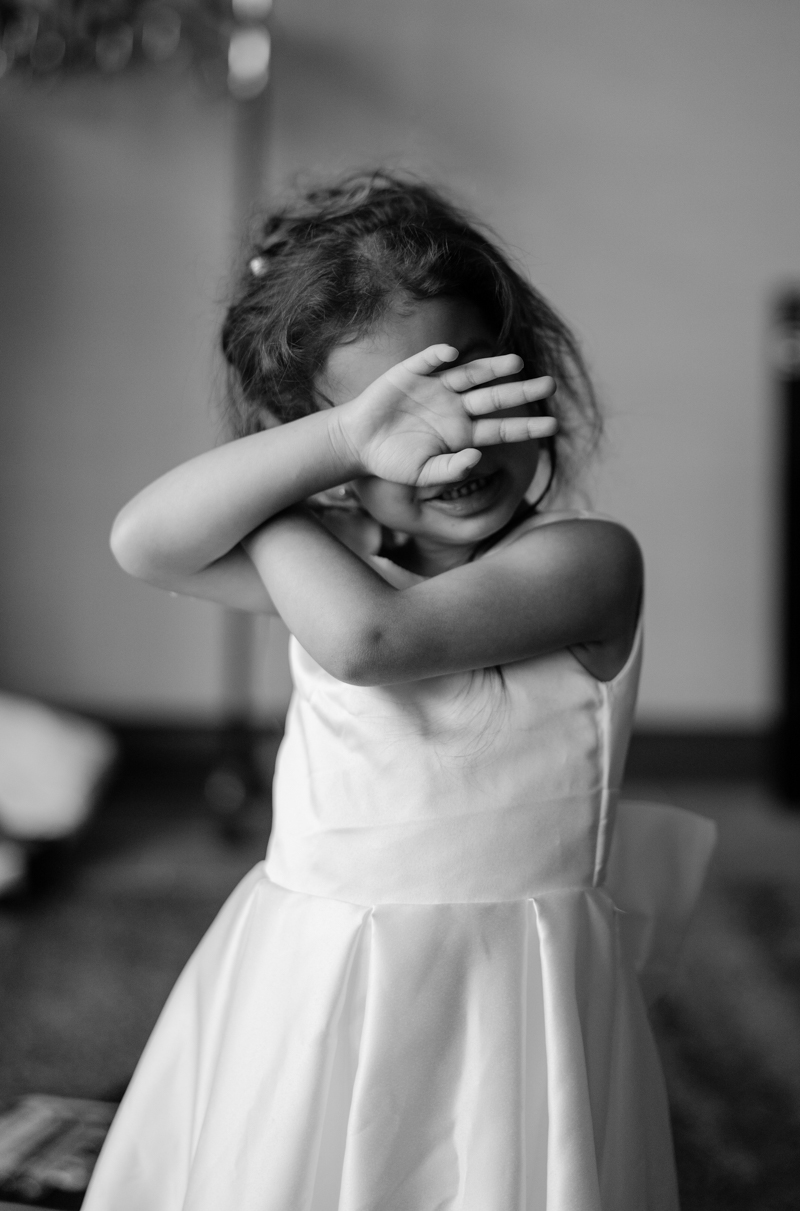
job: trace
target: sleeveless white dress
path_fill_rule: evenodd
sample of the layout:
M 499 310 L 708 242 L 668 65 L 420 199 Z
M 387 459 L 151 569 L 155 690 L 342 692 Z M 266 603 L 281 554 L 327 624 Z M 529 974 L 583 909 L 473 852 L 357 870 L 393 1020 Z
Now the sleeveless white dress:
M 336 681 L 292 640 L 294 694 L 275 776 L 273 832 L 266 857 L 234 891 L 183 972 L 148 1043 L 95 1170 L 83 1211 L 675 1211 L 677 1199 L 666 1098 L 638 977 L 657 982 L 669 964 L 699 887 L 714 838 L 711 823 L 674 808 L 617 802 L 635 700 L 641 656 L 641 626 L 626 665 L 611 682 L 598 682 L 568 650 L 504 666 L 387 687 L 356 687 Z M 373 563 L 397 588 L 418 578 L 377 557 Z M 525 528 L 559 519 L 553 514 L 523 522 Z M 519 536 L 518 529 L 483 558 Z

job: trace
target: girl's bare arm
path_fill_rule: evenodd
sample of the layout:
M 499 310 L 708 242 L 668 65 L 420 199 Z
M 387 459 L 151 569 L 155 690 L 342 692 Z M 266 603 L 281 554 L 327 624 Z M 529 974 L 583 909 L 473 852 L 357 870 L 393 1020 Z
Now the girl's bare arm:
M 452 482 L 460 479 L 481 456 L 475 447 L 496 440 L 501 427 L 507 440 L 524 440 L 553 430 L 551 420 L 541 417 L 503 421 L 487 416 L 526 399 L 540 399 L 552 391 L 551 380 L 494 383 L 520 368 L 521 360 L 511 355 L 477 360 L 450 372 L 454 381 L 436 374 L 458 355 L 450 346 L 433 346 L 382 375 L 356 399 L 214 449 L 172 470 L 139 493 L 120 512 L 112 529 L 111 547 L 119 563 L 129 573 L 164 588 L 221 602 L 244 610 L 271 610 L 269 595 L 238 546 L 244 538 L 281 511 L 312 496 L 364 474 L 380 475 L 407 483 Z
M 335 677 L 358 685 L 388 684 L 512 662 L 564 648 L 586 648 L 611 677 L 621 667 L 635 629 L 642 589 L 642 562 L 637 542 L 627 530 L 612 522 L 591 519 L 556 522 L 529 531 L 502 550 L 403 590 L 396 590 L 322 529 L 315 520 L 299 509 L 274 520 L 247 541 L 248 550 L 280 614 L 306 650 Z
M 241 540 L 265 521 L 287 507 L 354 476 L 356 472 L 349 449 L 337 440 L 336 413 L 331 409 L 218 447 L 172 470 L 139 493 L 118 514 L 111 533 L 111 548 L 118 562 L 130 574 L 176 592 L 209 598 L 240 609 L 268 612 L 272 607 L 264 585 L 240 545 Z

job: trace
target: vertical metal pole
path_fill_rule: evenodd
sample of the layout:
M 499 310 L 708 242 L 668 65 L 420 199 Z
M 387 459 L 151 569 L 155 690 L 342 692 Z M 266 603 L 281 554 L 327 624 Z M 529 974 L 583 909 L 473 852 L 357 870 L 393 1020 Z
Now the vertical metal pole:
M 781 420 L 782 476 L 782 586 L 780 668 L 781 684 L 781 714 L 779 726 L 777 762 L 778 788 L 784 799 L 800 807 L 800 286 L 787 291 L 778 299 L 774 315 L 773 358 L 777 379 Z
M 268 86 L 256 96 L 235 101 L 234 209 L 236 240 L 241 238 L 262 195 L 266 167 L 269 114 L 269 91 Z M 224 622 L 225 636 L 223 646 L 225 707 L 230 723 L 239 728 L 249 728 L 252 721 L 253 677 L 256 631 L 256 620 L 251 614 L 226 610 Z
M 241 831 L 244 817 L 253 800 L 261 797 L 264 790 L 253 752 L 254 738 L 253 704 L 256 645 L 256 619 L 252 614 L 226 609 L 222 619 L 222 682 L 224 719 L 221 749 L 217 763 L 206 781 L 206 799 L 223 822 L 225 831 L 234 835 Z M 262 195 L 266 171 L 270 110 L 268 82 L 256 95 L 237 97 L 234 101 L 234 174 L 234 208 L 235 240 L 240 240 Z

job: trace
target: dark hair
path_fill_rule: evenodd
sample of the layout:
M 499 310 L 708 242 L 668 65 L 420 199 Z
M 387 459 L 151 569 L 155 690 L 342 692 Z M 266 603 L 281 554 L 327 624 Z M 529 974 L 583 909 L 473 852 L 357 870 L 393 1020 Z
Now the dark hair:
M 514 352 L 523 358 L 527 376 L 553 375 L 559 390 L 547 406 L 559 419 L 559 433 L 550 443 L 552 479 L 558 451 L 574 453 L 577 444 L 590 451 L 602 430 L 598 404 L 575 336 L 547 302 L 519 273 L 495 241 L 437 190 L 409 176 L 382 170 L 354 174 L 297 192 L 286 204 L 265 214 L 222 329 L 222 349 L 229 368 L 228 423 L 234 437 L 262 429 L 265 411 L 281 423 L 315 411 L 320 404 L 313 385 L 331 350 L 344 339 L 360 336 L 374 326 L 393 302 L 451 296 L 473 302 L 496 337 L 498 352 Z

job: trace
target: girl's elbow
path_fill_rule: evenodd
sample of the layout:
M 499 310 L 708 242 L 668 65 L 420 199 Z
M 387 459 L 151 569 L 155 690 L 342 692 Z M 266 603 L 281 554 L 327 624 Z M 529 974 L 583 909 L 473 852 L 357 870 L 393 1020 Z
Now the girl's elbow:
M 340 681 L 356 686 L 369 687 L 388 683 L 391 679 L 389 672 L 390 659 L 384 634 L 380 628 L 369 628 L 355 634 L 350 630 L 342 636 L 339 642 L 334 642 L 324 654 L 320 662 L 333 677 Z
M 326 670 L 338 681 L 357 687 L 366 687 L 381 683 L 372 679 L 369 672 L 361 666 L 356 666 L 351 663 L 339 664 L 335 663 Z
M 151 553 L 135 520 L 124 507 L 114 520 L 109 541 L 111 551 L 116 561 L 125 572 L 138 579 L 148 580 L 153 578 L 155 570 L 153 566 Z

